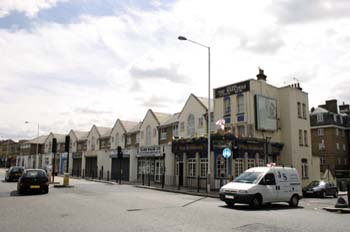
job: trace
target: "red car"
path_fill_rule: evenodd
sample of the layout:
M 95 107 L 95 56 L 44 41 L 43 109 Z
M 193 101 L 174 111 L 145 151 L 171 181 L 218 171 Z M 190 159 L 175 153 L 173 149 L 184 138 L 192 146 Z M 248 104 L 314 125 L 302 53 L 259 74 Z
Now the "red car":
M 19 178 L 17 186 L 17 190 L 19 194 L 23 194 L 29 192 L 37 192 L 48 193 L 49 191 L 49 186 L 48 177 L 45 171 L 46 170 L 38 169 L 26 169 L 21 177 Z

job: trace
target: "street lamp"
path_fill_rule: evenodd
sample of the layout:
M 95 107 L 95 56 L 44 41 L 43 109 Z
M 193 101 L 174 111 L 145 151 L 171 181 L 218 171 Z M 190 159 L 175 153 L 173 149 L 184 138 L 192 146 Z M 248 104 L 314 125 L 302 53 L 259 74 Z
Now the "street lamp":
M 36 154 L 38 157 L 38 153 L 39 139 L 39 127 L 40 129 L 39 124 L 38 122 L 37 131 L 37 137 L 36 141 L 37 139 L 36 143 L 37 141 L 36 146 Z M 31 123 L 29 121 L 25 121 L 26 125 L 27 124 Z M 38 168 L 41 168 L 41 164 L 39 164 L 40 167 Z
M 178 39 L 184 41 L 188 41 L 195 44 L 205 48 L 208 50 L 208 167 L 207 186 L 207 191 L 210 192 L 210 165 L 211 161 L 210 154 L 210 133 L 211 115 L 210 96 L 210 47 L 197 42 L 186 38 L 187 37 L 182 36 L 178 36 Z

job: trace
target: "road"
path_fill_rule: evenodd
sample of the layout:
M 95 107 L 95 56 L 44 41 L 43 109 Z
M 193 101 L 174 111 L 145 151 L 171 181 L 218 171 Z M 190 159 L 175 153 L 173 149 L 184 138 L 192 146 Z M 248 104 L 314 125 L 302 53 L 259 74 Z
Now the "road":
M 224 202 L 217 199 L 143 189 L 128 185 L 113 185 L 82 180 L 71 180 L 74 188 L 50 188 L 49 194 L 17 196 L 15 183 L 0 182 L 0 232 L 35 231 L 51 232 L 62 231 L 186 231 L 230 231 L 239 232 L 262 231 L 284 231 L 288 232 L 303 231 L 315 231 L 319 232 L 326 231 L 348 231 L 350 227 L 350 218 L 348 214 L 331 213 L 320 209 L 325 206 L 334 206 L 336 199 L 332 198 L 322 199 L 302 199 L 299 208 L 291 209 L 285 204 L 274 204 L 270 207 L 257 210 L 253 210 L 244 205 L 239 205 L 234 208 L 227 208 Z M 4 173 L 0 171 L 0 179 L 3 180 Z

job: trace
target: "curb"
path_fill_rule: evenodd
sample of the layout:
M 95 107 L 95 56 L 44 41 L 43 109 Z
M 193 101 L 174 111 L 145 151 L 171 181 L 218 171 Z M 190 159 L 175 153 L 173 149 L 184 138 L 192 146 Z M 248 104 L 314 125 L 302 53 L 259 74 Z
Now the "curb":
M 138 185 L 134 185 L 134 187 L 146 189 L 159 191 L 175 193 L 183 194 L 188 195 L 199 196 L 204 197 L 217 198 L 218 200 L 219 196 L 218 195 L 216 196 L 213 194 L 200 193 L 194 192 L 186 192 L 177 190 L 165 189 L 149 186 Z
M 55 183 L 54 188 L 72 188 L 75 186 L 73 185 L 64 185 L 56 184 Z
M 335 208 L 329 207 L 325 207 L 321 209 L 331 212 L 342 213 L 350 213 L 350 208 Z

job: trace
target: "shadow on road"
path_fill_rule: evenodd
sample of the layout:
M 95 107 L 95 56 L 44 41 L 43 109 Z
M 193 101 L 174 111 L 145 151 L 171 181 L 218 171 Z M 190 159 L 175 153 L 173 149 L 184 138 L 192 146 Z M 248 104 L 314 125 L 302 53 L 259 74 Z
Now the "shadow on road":
M 235 204 L 232 208 L 227 206 L 228 205 L 222 205 L 218 207 L 225 208 L 235 210 L 254 211 L 258 211 L 283 210 L 291 210 L 302 209 L 305 207 L 299 206 L 295 208 L 288 206 L 290 205 L 284 204 L 270 204 L 264 205 L 261 207 L 257 209 L 255 209 L 249 206 L 250 205 L 239 204 Z
M 13 190 L 15 191 L 11 191 L 10 196 L 13 197 L 21 197 L 26 196 L 41 195 L 45 195 L 45 193 L 30 192 L 21 194 L 19 194 L 17 190 Z

